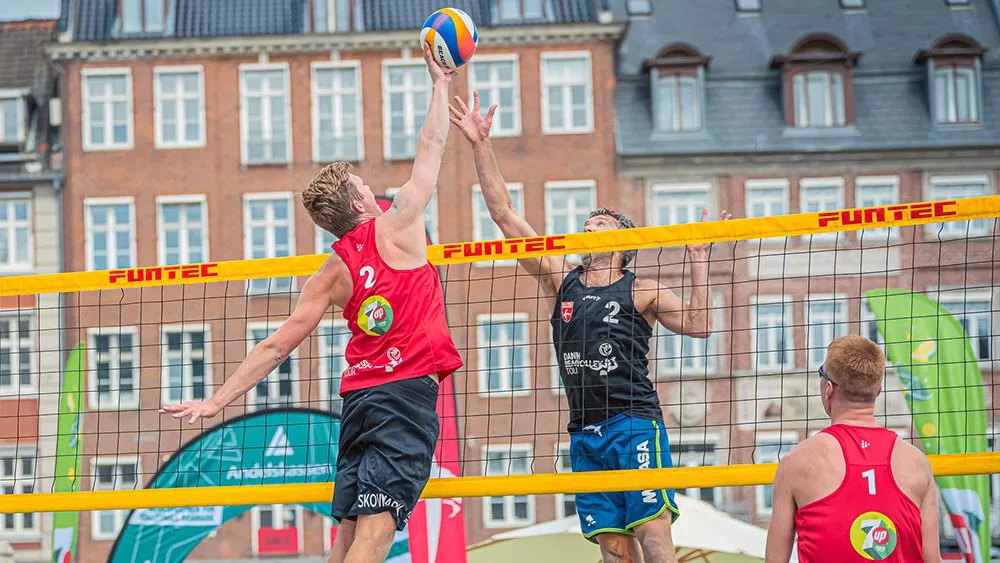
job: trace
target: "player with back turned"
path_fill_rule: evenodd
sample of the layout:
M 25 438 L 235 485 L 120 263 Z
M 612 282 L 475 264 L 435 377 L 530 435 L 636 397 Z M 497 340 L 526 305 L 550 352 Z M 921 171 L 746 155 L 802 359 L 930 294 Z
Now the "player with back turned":
M 562 257 L 524 258 L 518 263 L 537 279 L 544 293 L 556 299 L 551 319 L 553 343 L 570 410 L 571 457 L 574 471 L 658 468 L 672 465 L 659 397 L 649 377 L 647 352 L 656 322 L 675 333 L 704 339 L 710 335 L 711 325 L 708 298 L 708 243 L 687 246 L 692 278 L 690 302 L 686 303 L 656 280 L 639 278 L 627 268 L 636 251 L 592 253 L 585 256 L 582 265 L 570 270 Z M 619 493 L 591 493 L 575 495 L 584 536 L 600 545 L 605 563 L 639 561 L 640 552 L 646 563 L 676 562 L 670 527 L 678 512 L 671 490 L 648 490 Z M 491 148 L 489 134 L 496 105 L 484 116 L 480 115 L 478 93 L 471 111 L 458 96 L 451 108 L 451 119 L 472 145 L 479 181 L 492 218 L 506 238 L 538 236 L 527 221 L 517 214 Z M 632 228 L 636 226 L 629 218 L 608 208 L 594 210 L 583 227 L 587 232 Z M 732 217 L 723 211 L 720 219 Z
M 437 184 L 448 131 L 448 92 L 453 73 L 438 64 L 425 46 L 424 56 L 433 84 L 428 115 L 420 131 L 411 177 L 397 194 L 390 209 L 383 214 L 371 189 L 341 161 L 323 168 L 302 195 L 303 203 L 315 223 L 338 237 L 332 256 L 305 283 L 293 312 L 275 333 L 257 345 L 210 400 L 165 407 L 163 411 L 191 421 L 214 416 L 274 371 L 316 327 L 333 305 L 343 309 L 352 335 L 345 353 L 349 366 L 343 375 L 341 389 L 343 403 L 332 515 L 341 523 L 330 558 L 331 563 L 381 563 L 386 559 L 396 530 L 403 530 L 429 477 L 439 430 L 437 407 L 439 381 L 463 365 L 446 323 L 442 288 L 436 269 L 427 261 L 424 210 Z

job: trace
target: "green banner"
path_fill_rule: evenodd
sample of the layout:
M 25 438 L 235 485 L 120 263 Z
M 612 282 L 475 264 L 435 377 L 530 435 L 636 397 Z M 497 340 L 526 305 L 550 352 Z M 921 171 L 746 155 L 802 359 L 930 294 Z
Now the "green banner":
M 894 365 L 912 415 L 917 438 L 925 454 L 955 454 L 987 451 L 984 385 L 978 363 L 962 326 L 947 310 L 925 295 L 902 290 L 875 290 L 864 293 L 885 343 L 889 361 Z M 984 563 L 990 561 L 991 533 L 989 519 L 989 475 L 939 477 L 936 481 L 965 559 L 969 563 Z
M 70 353 L 66 361 L 59 399 L 57 426 L 55 473 L 53 492 L 77 492 L 80 488 L 81 461 L 80 450 L 83 369 L 85 358 L 84 343 L 80 342 Z M 58 512 L 53 514 L 53 563 L 70 563 L 75 560 L 76 545 L 78 536 L 79 512 Z

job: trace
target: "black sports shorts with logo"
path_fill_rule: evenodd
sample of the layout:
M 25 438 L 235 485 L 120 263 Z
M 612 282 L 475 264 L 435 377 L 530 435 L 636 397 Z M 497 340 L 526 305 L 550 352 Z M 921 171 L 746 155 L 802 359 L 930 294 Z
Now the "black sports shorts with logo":
M 393 514 L 399 531 L 403 530 L 430 476 L 432 459 L 439 433 L 439 422 L 437 413 L 438 383 L 427 375 L 349 392 L 343 401 L 332 515 L 337 520 L 356 520 L 358 516 L 389 512 Z

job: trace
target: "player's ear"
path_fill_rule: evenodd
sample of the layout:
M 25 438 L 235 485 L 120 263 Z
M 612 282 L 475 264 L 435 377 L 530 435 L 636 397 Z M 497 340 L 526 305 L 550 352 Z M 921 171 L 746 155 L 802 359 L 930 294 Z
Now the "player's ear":
M 351 208 L 355 213 L 360 214 L 365 212 L 364 205 L 360 199 L 353 199 L 350 203 Z

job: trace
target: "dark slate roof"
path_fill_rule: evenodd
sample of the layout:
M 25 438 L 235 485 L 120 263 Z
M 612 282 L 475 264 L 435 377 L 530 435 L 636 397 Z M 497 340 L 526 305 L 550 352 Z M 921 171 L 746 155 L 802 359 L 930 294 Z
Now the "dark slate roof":
M 869 0 L 864 11 L 843 11 L 837 0 L 762 0 L 763 10 L 756 14 L 738 14 L 733 0 L 657 0 L 652 17 L 634 18 L 619 50 L 619 80 L 616 99 L 619 152 L 624 155 L 834 150 L 1000 145 L 1000 21 L 990 0 L 971 0 L 969 7 L 951 8 L 942 0 Z M 828 33 L 842 40 L 850 50 L 862 53 L 854 72 L 857 119 L 854 127 L 830 133 L 786 129 L 783 116 L 780 71 L 769 67 L 773 56 L 787 53 L 800 38 L 811 33 Z M 983 127 L 964 131 L 944 131 L 932 128 L 925 68 L 914 60 L 917 52 L 952 32 L 972 37 L 988 50 L 983 62 Z M 706 132 L 686 137 L 659 135 L 653 132 L 649 79 L 641 65 L 668 44 L 689 43 L 711 59 L 705 75 Z M 625 19 L 624 0 L 614 0 L 615 19 Z
M 53 40 L 57 20 L 32 20 L 0 23 L 0 65 L 0 89 L 16 89 L 27 88 L 35 91 L 44 96 L 49 71 L 44 48 L 45 43 Z
M 61 29 L 72 28 L 72 40 L 79 42 L 100 42 L 155 37 L 177 38 L 299 34 L 305 31 L 305 17 L 308 0 L 171 0 L 169 22 L 165 32 L 153 35 L 121 35 L 117 30 L 118 0 L 62 0 Z M 479 26 L 502 25 L 513 23 L 574 23 L 595 22 L 598 16 L 593 0 L 547 0 L 551 17 L 541 21 L 513 22 L 497 22 L 494 0 L 359 0 L 364 29 L 368 31 L 382 31 L 418 29 L 433 10 L 448 6 L 465 10 Z

